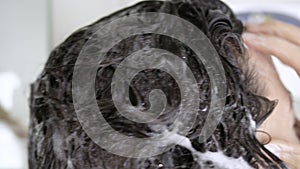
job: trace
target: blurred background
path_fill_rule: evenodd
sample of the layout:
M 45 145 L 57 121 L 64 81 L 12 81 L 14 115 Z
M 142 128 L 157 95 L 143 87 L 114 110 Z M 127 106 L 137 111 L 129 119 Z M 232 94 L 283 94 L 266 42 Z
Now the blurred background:
M 26 141 L 29 118 L 29 109 L 28 105 L 29 91 L 29 86 L 37 77 L 41 71 L 48 56 L 52 49 L 58 45 L 74 31 L 103 17 L 119 9 L 141 0 L 112 0 L 108 1 L 100 0 L 8 0 L 0 0 L 0 86 L 0 169 L 27 169 L 27 145 Z M 274 18 L 288 22 L 295 25 L 300 26 L 300 0 L 263 0 L 224 0 L 239 16 L 243 21 L 260 22 L 269 18 Z M 284 82 L 293 95 L 296 109 L 300 115 L 300 80 L 294 71 L 281 64 L 278 60 L 274 60 Z

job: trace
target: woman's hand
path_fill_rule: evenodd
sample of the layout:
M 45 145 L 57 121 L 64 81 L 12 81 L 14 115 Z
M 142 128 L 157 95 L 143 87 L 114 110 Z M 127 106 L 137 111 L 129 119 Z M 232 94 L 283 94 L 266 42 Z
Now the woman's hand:
M 269 21 L 261 24 L 246 24 L 246 32 L 243 37 L 245 42 L 248 47 L 248 52 L 250 56 L 250 63 L 254 64 L 260 79 L 264 83 L 266 88 L 265 95 L 268 98 L 272 100 L 278 100 L 279 103 L 272 114 L 270 116 L 262 125 L 259 129 L 269 133 L 272 137 L 272 142 L 265 146 L 287 164 L 291 169 L 300 169 L 300 146 L 299 139 L 295 130 L 296 119 L 289 93 L 280 80 L 271 58 L 271 55 L 277 57 L 280 61 L 294 69 L 300 77 L 300 28 L 295 27 L 288 24 L 277 21 Z M 261 142 L 265 142 L 268 138 L 260 135 L 258 138 Z
M 292 143 L 287 141 L 281 140 L 271 140 L 273 141 L 269 144 L 265 146 L 268 150 L 269 150 L 288 165 L 290 169 L 299 169 L 300 167 L 300 145 L 296 143 Z
M 285 64 L 295 69 L 300 77 L 300 28 L 282 22 L 276 21 L 270 21 L 260 24 L 246 24 L 246 31 L 251 33 L 249 34 L 245 33 L 245 37 L 252 39 L 248 45 L 260 52 L 267 55 L 274 55 Z

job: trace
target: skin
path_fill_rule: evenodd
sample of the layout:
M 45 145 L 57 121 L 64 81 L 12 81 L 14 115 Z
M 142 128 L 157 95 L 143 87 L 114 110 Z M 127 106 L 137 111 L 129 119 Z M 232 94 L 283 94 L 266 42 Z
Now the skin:
M 283 63 L 294 69 L 300 77 L 300 28 L 278 21 L 266 21 L 268 22 L 257 24 L 246 24 L 246 32 L 243 36 L 244 41 L 247 46 L 250 63 L 254 66 L 258 73 L 257 78 L 259 78 L 259 82 L 264 85 L 265 89 L 264 95 L 271 100 L 278 100 L 278 104 L 274 111 L 266 121 L 261 125 L 259 129 L 264 131 L 271 135 L 272 141 L 265 146 L 282 160 L 292 169 L 300 169 L 300 152 L 299 129 L 300 123 L 296 119 L 289 91 L 284 86 L 280 79 L 272 61 L 271 56 L 275 56 Z M 263 144 L 269 139 L 267 135 L 260 134 L 256 136 Z

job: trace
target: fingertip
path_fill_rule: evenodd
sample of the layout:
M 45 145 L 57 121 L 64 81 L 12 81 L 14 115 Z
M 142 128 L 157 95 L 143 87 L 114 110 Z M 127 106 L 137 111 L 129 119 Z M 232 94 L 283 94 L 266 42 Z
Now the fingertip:
M 242 37 L 247 40 L 256 39 L 257 37 L 258 36 L 254 34 L 249 32 L 244 32 L 246 33 L 243 33 Z
M 246 31 L 250 32 L 254 32 L 258 30 L 260 26 L 262 26 L 264 22 L 257 23 L 253 23 L 249 22 L 245 24 Z
M 248 32 L 244 32 L 246 33 L 243 33 L 242 37 L 246 44 L 247 42 L 248 45 L 252 44 L 252 45 L 258 42 L 259 40 L 260 42 L 260 37 L 257 35 L 253 33 Z

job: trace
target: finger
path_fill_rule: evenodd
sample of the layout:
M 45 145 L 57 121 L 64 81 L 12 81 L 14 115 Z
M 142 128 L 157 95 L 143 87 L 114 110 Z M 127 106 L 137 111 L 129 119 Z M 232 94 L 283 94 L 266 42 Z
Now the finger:
M 300 162 L 300 144 L 296 144 L 290 143 L 286 141 L 280 140 L 274 140 L 269 144 L 265 146 L 265 147 L 279 158 L 287 164 L 290 168 L 295 169 L 299 169 L 300 167 L 299 160 Z
M 297 27 L 283 22 L 273 20 L 258 24 L 256 24 L 250 23 L 246 24 L 246 29 L 248 32 L 255 33 L 270 35 L 280 37 L 286 40 L 299 46 L 300 46 L 300 28 Z
M 294 122 L 293 124 L 294 117 L 293 113 L 289 112 L 291 111 L 290 105 L 289 95 L 285 87 L 281 81 L 274 65 L 272 59 L 269 55 L 265 55 L 258 52 L 252 48 L 248 47 L 247 50 L 246 56 L 249 57 L 248 67 L 255 70 L 255 77 L 257 78 L 257 82 L 259 86 L 264 86 L 259 93 L 263 96 L 271 100 L 279 99 L 280 101 L 272 113 L 263 123 L 259 125 L 256 134 L 256 138 L 263 144 L 267 144 L 270 140 L 270 138 L 275 138 L 287 140 L 293 142 L 297 142 L 298 140 L 294 130 Z M 280 121 L 280 125 L 278 125 L 278 121 Z
M 266 35 L 259 35 L 251 33 L 244 33 L 243 36 L 244 41 L 249 47 L 253 48 L 258 51 L 268 55 L 273 55 L 275 56 L 285 64 L 289 65 L 290 66 L 295 69 L 299 76 L 300 76 L 300 47 L 290 42 L 278 37 Z

